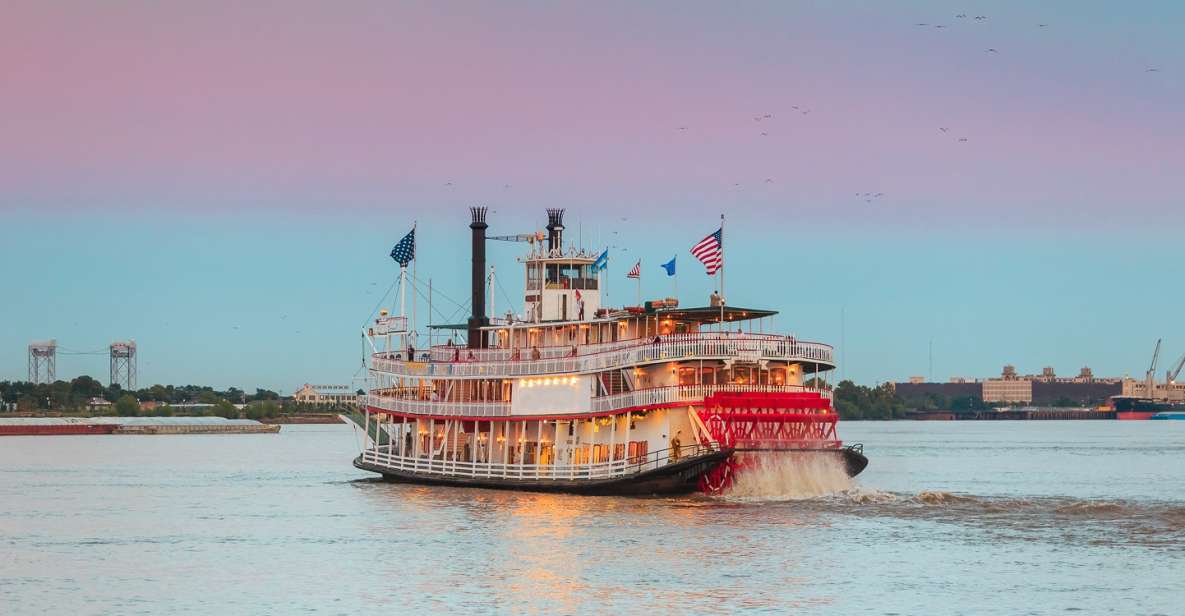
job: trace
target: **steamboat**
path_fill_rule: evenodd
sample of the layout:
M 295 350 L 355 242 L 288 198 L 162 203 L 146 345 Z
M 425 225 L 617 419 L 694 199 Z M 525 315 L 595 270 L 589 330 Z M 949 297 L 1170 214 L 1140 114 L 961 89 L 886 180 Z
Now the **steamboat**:
M 428 348 L 419 349 L 405 316 L 380 315 L 365 329 L 370 351 L 366 406 L 358 421 L 366 437 L 353 465 L 394 482 L 593 494 L 725 493 L 740 474 L 769 456 L 830 456 L 851 476 L 868 465 L 860 445 L 844 445 L 839 438 L 827 375 L 836 367 L 831 346 L 764 331 L 773 311 L 727 305 L 719 292 L 703 307 L 680 307 L 674 297 L 617 309 L 602 305 L 600 273 L 606 257 L 563 244 L 563 210 L 549 209 L 546 233 L 487 238 L 486 207 L 471 208 L 471 315 L 464 324 L 429 325 Z M 486 241 L 515 238 L 530 245 L 522 263 L 524 312 L 497 317 L 487 313 L 487 284 L 492 306 L 493 283 L 486 267 Z M 722 263 L 723 228 L 715 234 Z M 449 336 L 445 344 L 432 344 L 438 335 Z M 401 279 L 406 277 L 407 258 L 402 260 Z

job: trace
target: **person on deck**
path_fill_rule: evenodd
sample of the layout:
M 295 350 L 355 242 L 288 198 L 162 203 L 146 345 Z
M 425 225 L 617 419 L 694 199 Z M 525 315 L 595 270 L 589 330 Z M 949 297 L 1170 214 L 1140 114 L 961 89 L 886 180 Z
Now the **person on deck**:
M 670 457 L 671 463 L 677 462 L 681 456 L 681 438 L 680 440 L 681 430 L 674 434 L 670 440 Z

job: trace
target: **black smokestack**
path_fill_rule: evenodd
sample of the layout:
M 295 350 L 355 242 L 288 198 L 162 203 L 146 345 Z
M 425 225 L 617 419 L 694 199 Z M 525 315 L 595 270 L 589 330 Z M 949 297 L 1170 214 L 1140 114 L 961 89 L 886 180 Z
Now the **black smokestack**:
M 472 236 L 471 305 L 472 309 L 471 316 L 468 321 L 468 348 L 485 348 L 486 344 L 485 338 L 480 328 L 489 322 L 486 316 L 485 291 L 485 272 L 486 268 L 485 247 L 485 231 L 488 227 L 485 220 L 487 207 L 471 207 L 472 221 L 470 225 Z
M 548 221 L 546 228 L 548 231 L 548 252 L 555 250 L 562 250 L 562 234 L 564 229 L 563 220 L 564 209 L 547 209 Z

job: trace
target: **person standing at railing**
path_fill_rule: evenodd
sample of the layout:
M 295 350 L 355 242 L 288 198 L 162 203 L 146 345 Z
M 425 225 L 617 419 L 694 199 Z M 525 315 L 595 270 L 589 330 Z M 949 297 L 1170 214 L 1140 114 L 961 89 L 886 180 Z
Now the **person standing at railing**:
M 681 438 L 680 440 L 681 430 L 673 435 L 670 440 L 670 459 L 671 463 L 677 462 L 681 456 Z
M 539 349 L 537 346 L 533 346 L 532 349 L 532 359 L 534 360 L 538 360 L 541 358 L 541 354 Z

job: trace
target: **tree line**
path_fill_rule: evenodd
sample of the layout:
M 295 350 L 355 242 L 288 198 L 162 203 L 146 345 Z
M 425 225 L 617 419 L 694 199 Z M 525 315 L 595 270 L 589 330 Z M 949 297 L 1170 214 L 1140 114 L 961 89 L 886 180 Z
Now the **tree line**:
M 91 401 L 97 399 L 112 403 L 104 412 L 120 416 L 148 415 L 157 416 L 171 416 L 175 414 L 220 416 L 228 418 L 244 417 L 255 419 L 310 411 L 309 406 L 284 399 L 275 391 L 257 387 L 252 395 L 234 386 L 220 391 L 209 386 L 187 385 L 155 385 L 135 390 L 125 390 L 117 384 L 105 385 L 92 377 L 83 375 L 71 380 L 40 384 L 24 381 L 0 381 L 0 401 L 15 406 L 18 412 L 38 412 L 93 413 Z M 172 406 L 181 404 L 204 404 L 210 407 L 176 409 Z M 156 402 L 155 408 L 141 410 L 141 402 Z M 236 405 L 246 405 L 241 410 Z

